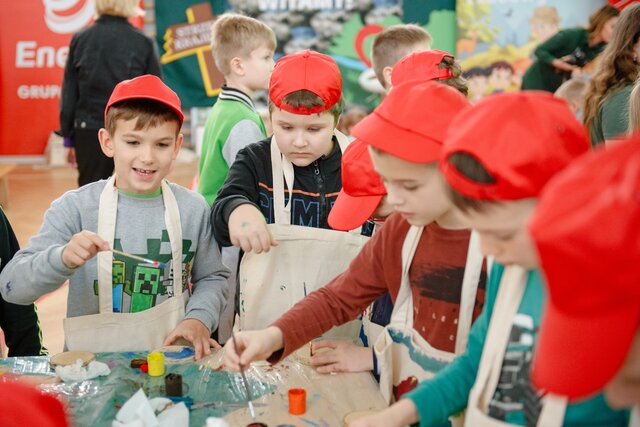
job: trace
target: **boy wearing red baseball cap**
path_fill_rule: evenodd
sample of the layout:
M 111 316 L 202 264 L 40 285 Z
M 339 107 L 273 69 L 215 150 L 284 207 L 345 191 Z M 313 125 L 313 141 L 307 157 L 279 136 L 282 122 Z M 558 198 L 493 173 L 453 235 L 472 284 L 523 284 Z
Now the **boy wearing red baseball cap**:
M 419 378 L 428 377 L 448 363 L 459 349 L 464 348 L 469 327 L 483 305 L 486 271 L 479 249 L 471 239 L 471 233 L 459 223 L 453 213 L 453 206 L 446 197 L 436 166 L 448 122 L 454 114 L 468 106 L 466 98 L 452 88 L 432 82 L 412 82 L 396 87 L 377 109 L 353 129 L 359 141 L 378 147 L 376 168 L 389 161 L 380 170 L 387 181 L 388 201 L 402 213 L 391 215 L 353 261 L 348 270 L 323 288 L 309 295 L 265 330 L 239 333 L 236 337 L 243 364 L 255 359 L 268 358 L 273 361 L 279 360 L 331 327 L 350 320 L 387 290 L 399 309 L 393 312 L 391 328 L 381 334 L 386 338 L 378 346 L 383 392 L 391 401 L 416 385 Z M 324 365 L 323 372 L 352 370 L 355 360 L 349 358 L 344 365 L 326 353 L 313 356 L 312 363 Z M 391 357 L 396 341 L 408 343 L 421 342 L 420 346 L 412 346 L 403 348 L 403 363 Z M 225 350 L 227 367 L 238 369 L 239 357 L 229 343 Z M 419 108 L 427 103 L 435 111 L 431 120 L 424 120 Z M 368 174 L 359 178 L 382 192 L 377 177 Z M 354 181 L 345 184 L 345 190 L 357 194 Z M 366 360 L 371 370 L 373 363 L 370 352 Z M 383 196 L 370 195 L 374 204 Z
M 356 140 L 346 151 L 342 161 L 343 187 L 329 216 L 329 222 L 332 227 L 343 230 L 353 229 L 369 219 L 380 226 L 385 218 L 392 213 L 393 208 L 386 200 L 386 190 L 380 176 L 376 173 L 368 151 L 368 146 L 364 141 Z M 460 77 L 461 69 L 454 57 L 446 52 L 438 50 L 430 50 L 411 53 L 403 58 L 394 66 L 391 76 L 392 85 L 397 86 L 408 81 L 418 82 L 433 80 L 453 87 L 466 96 L 467 92 L 466 82 Z M 389 322 L 394 307 L 388 292 L 363 312 L 363 328 L 365 345 L 372 346 L 383 329 Z M 321 357 L 312 359 L 310 363 L 322 366 L 323 360 L 330 360 L 331 364 L 347 366 L 355 370 L 365 370 L 369 363 L 362 365 L 362 369 L 350 360 L 367 360 L 357 356 L 366 352 L 361 347 L 342 341 L 320 341 L 314 343 L 314 348 L 332 348 L 335 353 L 327 352 Z M 378 365 L 373 353 L 374 365 Z
M 290 204 L 291 224 L 322 228 L 330 228 L 326 219 L 341 187 L 340 170 L 341 149 L 335 129 L 344 104 L 342 97 L 342 79 L 337 65 L 333 59 L 326 55 L 308 50 L 283 57 L 277 62 L 271 77 L 269 93 L 269 106 L 276 148 L 284 158 L 285 167 L 291 163 L 294 177 Z M 233 164 L 212 208 L 211 219 L 216 240 L 223 246 L 237 245 L 244 251 L 266 252 L 275 244 L 265 225 L 275 222 L 273 165 L 271 152 L 272 138 L 268 138 L 240 150 Z
M 211 330 L 216 328 L 219 314 L 225 303 L 227 270 L 223 265 L 209 226 L 209 208 L 203 197 L 178 185 L 168 183 L 165 178 L 178 154 L 182 142 L 181 127 L 183 119 L 179 97 L 156 76 L 146 75 L 118 83 L 105 107 L 105 128 L 100 130 L 99 137 L 104 154 L 114 159 L 115 172 L 112 178 L 87 185 L 65 194 L 53 202 L 46 214 L 40 233 L 31 239 L 27 248 L 20 250 L 2 272 L 0 290 L 6 300 L 21 304 L 31 304 L 41 296 L 56 289 L 68 280 L 69 286 L 65 324 L 65 345 L 71 350 L 106 351 L 135 351 L 150 350 L 182 338 L 191 342 L 198 358 L 210 353 L 209 348 L 218 344 L 210 338 Z
M 624 144 L 586 156 L 562 173 L 546 187 L 529 224 L 529 230 L 537 249 L 540 264 L 544 271 L 549 293 L 549 304 L 544 315 L 532 374 L 534 382 L 540 388 L 578 400 L 594 394 L 603 389 L 608 402 L 619 407 L 640 405 L 640 276 L 640 247 L 638 237 L 640 225 L 640 139 L 634 136 Z
M 535 252 L 527 236 L 525 225 L 535 206 L 537 198 L 548 181 L 576 158 L 590 149 L 586 132 L 563 101 L 541 92 L 526 92 L 491 96 L 459 114 L 451 123 L 441 158 L 440 170 L 449 187 L 451 200 L 455 203 L 464 222 L 480 234 L 484 253 L 504 265 L 494 264 L 488 285 L 485 309 L 472 329 L 466 351 L 432 379 L 423 382 L 402 401 L 371 419 L 364 419 L 352 426 L 399 426 L 414 423 L 424 426 L 437 425 L 453 414 L 465 409 L 465 426 L 624 426 L 628 421 L 626 411 L 615 411 L 608 407 L 601 396 L 573 405 L 566 405 L 566 399 L 537 390 L 532 385 L 529 375 L 530 367 L 545 298 L 541 275 L 537 267 Z

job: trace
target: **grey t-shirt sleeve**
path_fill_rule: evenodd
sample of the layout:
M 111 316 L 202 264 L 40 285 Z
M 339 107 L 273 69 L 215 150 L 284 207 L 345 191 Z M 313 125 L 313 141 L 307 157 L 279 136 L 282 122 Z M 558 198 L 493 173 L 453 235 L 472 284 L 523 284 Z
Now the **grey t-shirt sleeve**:
M 247 119 L 238 122 L 231 130 L 225 143 L 222 148 L 222 155 L 228 166 L 232 165 L 237 155 L 238 151 L 250 144 L 258 142 L 266 137 L 258 125 L 254 121 Z
M 43 295 L 55 290 L 74 274 L 75 270 L 66 267 L 62 261 L 62 252 L 72 236 L 80 230 L 80 218 L 77 210 L 70 199 L 76 196 L 72 193 L 68 193 L 52 203 L 51 207 L 45 214 L 43 224 L 38 234 L 31 238 L 27 247 L 17 252 L 13 258 L 1 273 L 0 278 L 0 292 L 5 300 L 12 303 L 27 305 L 34 302 Z

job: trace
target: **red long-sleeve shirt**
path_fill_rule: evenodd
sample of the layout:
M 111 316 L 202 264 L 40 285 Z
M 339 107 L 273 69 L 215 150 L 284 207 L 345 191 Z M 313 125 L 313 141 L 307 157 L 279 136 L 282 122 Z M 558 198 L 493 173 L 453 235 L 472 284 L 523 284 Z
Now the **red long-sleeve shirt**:
M 340 325 L 355 318 L 372 302 L 388 290 L 395 304 L 401 281 L 401 253 L 405 237 L 410 225 L 398 214 L 390 216 L 382 228 L 366 244 L 347 270 L 324 287 L 308 295 L 273 324 L 282 330 L 284 335 L 284 350 L 273 355 L 270 361 L 274 362 L 281 359 L 334 326 Z M 435 222 L 426 226 L 420 238 L 409 273 L 414 309 L 414 327 L 433 347 L 453 353 L 455 346 L 460 297 L 470 235 L 470 230 L 450 230 L 441 228 Z M 479 315 L 484 304 L 486 281 L 486 267 L 484 266 L 476 298 L 473 319 Z

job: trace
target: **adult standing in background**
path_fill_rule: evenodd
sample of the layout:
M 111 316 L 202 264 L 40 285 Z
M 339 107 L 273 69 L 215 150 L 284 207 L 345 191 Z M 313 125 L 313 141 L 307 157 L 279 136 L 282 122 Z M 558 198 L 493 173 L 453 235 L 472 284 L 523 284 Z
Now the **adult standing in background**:
M 523 76 L 521 90 L 542 90 L 554 93 L 566 78 L 570 77 L 571 72 L 583 67 L 602 51 L 612 36 L 619 12 L 614 6 L 605 5 L 592 14 L 589 19 L 589 25 L 585 28 L 579 27 L 562 30 L 538 46 L 534 52 L 536 59 Z
M 589 82 L 585 96 L 584 119 L 585 124 L 590 133 L 592 145 L 596 145 L 626 134 L 628 127 L 628 108 L 630 94 L 640 69 L 640 4 L 634 4 L 629 6 L 622 12 L 611 41 L 604 51 L 597 69 Z
M 70 164 L 76 164 L 79 172 L 78 182 L 79 186 L 109 177 L 113 172 L 113 160 L 102 153 L 98 139 L 98 130 L 104 126 L 104 112 L 107 100 L 118 82 L 146 74 L 161 75 L 157 49 L 154 41 L 128 22 L 129 17 L 142 16 L 143 12 L 138 6 L 140 0 L 94 0 L 97 18 L 94 23 L 73 35 L 71 42 L 63 80 L 60 109 L 60 123 L 63 135 L 70 144 L 68 148 L 67 159 Z

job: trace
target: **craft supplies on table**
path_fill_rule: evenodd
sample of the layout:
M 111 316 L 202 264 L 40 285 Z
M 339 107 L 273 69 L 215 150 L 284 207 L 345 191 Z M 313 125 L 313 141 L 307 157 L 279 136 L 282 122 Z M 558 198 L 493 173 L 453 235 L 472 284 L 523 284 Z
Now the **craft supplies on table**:
M 110 427 L 120 407 L 140 389 L 150 398 L 167 396 L 165 378 L 167 374 L 180 375 L 182 379 L 182 397 L 170 397 L 175 402 L 185 404 L 189 409 L 190 426 L 203 427 L 209 417 L 221 417 L 231 426 L 246 426 L 254 422 L 274 427 L 281 425 L 326 427 L 331 426 L 341 426 L 346 414 L 360 410 L 381 410 L 386 406 L 370 373 L 337 374 L 327 375 L 319 374 L 312 368 L 289 358 L 277 365 L 271 366 L 265 362 L 251 364 L 245 371 L 256 414 L 255 422 L 247 409 L 245 389 L 240 374 L 224 370 L 222 349 L 200 361 L 165 365 L 165 375 L 157 377 L 153 377 L 131 366 L 131 361 L 137 358 L 146 359 L 147 354 L 138 352 L 116 353 L 96 353 L 96 360 L 106 364 L 112 372 L 107 376 L 85 381 L 70 383 L 44 384 L 39 387 L 47 392 L 58 395 L 67 403 L 68 411 L 77 427 L 89 426 Z M 56 378 L 49 363 L 49 357 L 33 357 L 0 359 L 0 371 L 16 376 L 26 375 L 42 379 L 43 384 Z M 289 414 L 288 389 L 301 388 L 306 390 L 306 412 L 302 415 Z

